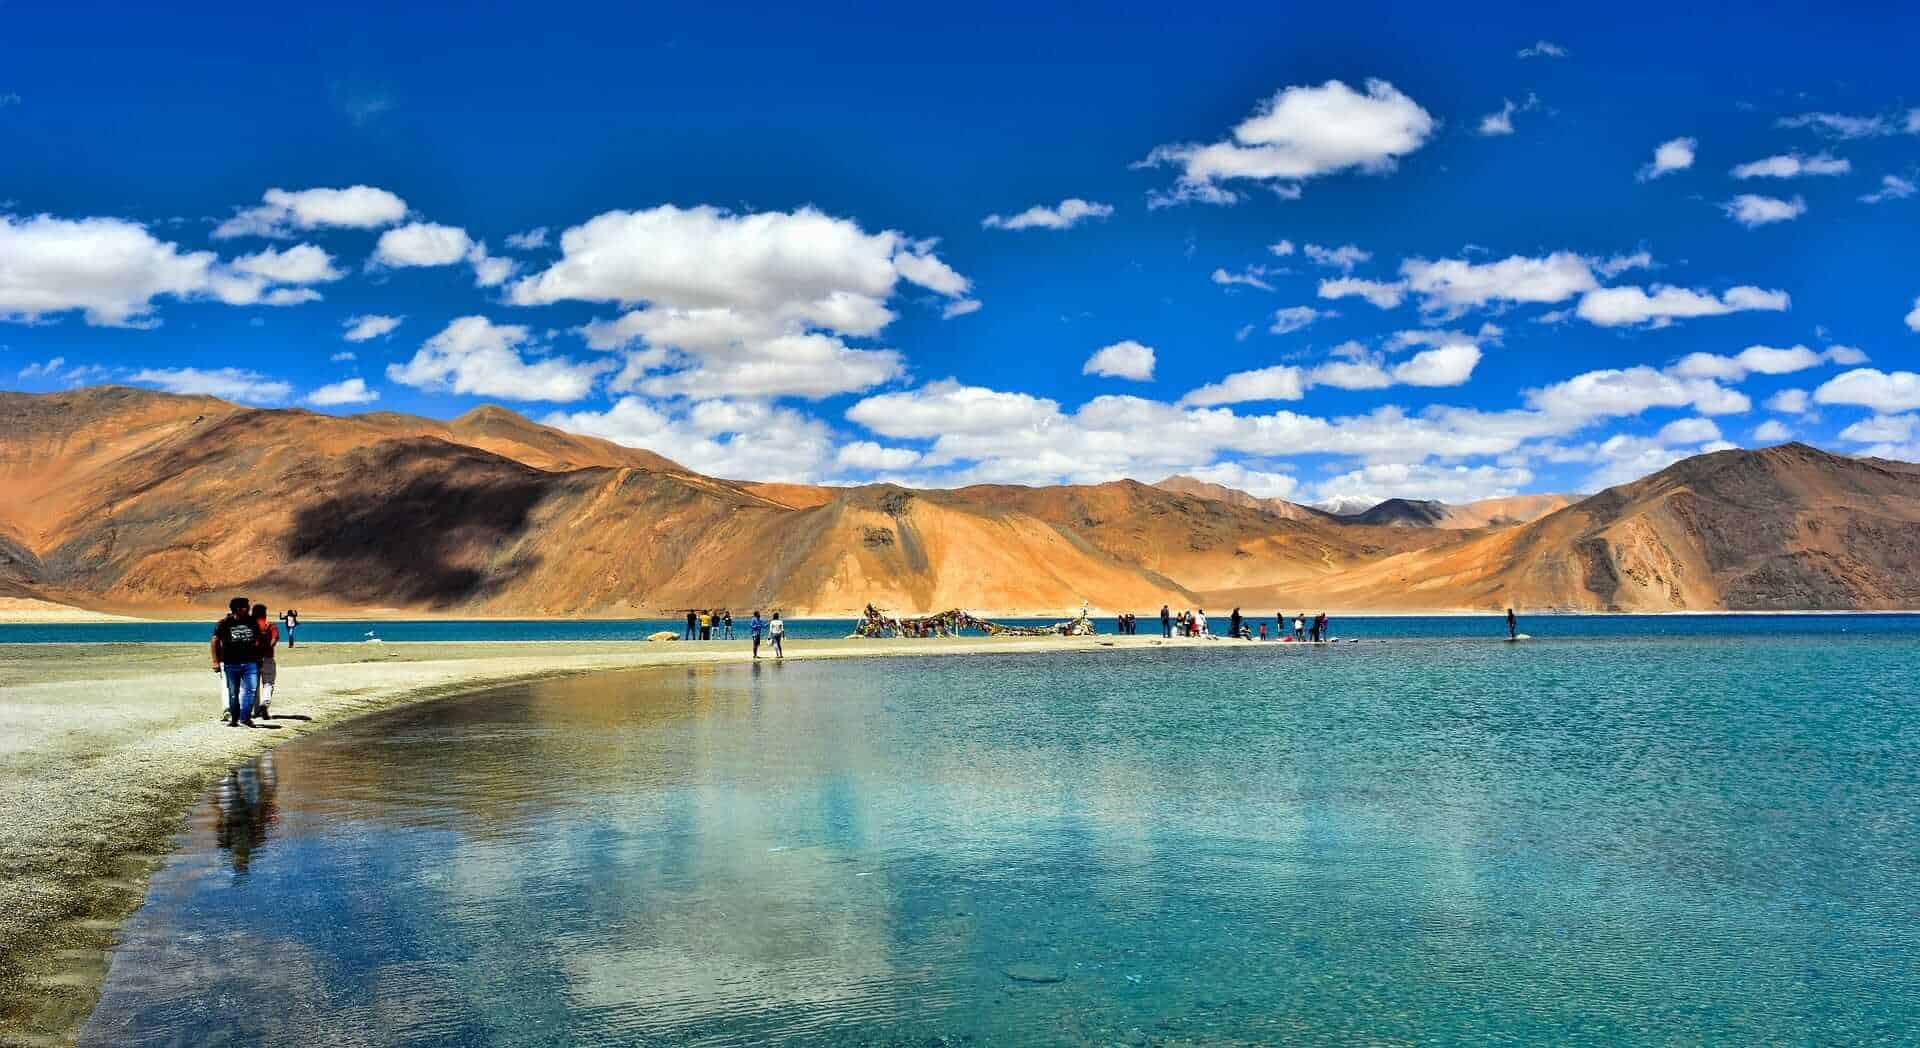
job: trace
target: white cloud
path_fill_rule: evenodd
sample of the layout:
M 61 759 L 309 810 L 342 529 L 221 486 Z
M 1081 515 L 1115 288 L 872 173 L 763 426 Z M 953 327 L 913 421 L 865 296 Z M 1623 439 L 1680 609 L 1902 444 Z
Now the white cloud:
M 542 226 L 519 233 L 511 234 L 505 237 L 505 243 L 509 248 L 524 251 L 533 251 L 544 247 L 548 244 L 549 227 Z
M 416 222 L 385 231 L 379 239 L 373 257 L 375 264 L 396 268 L 445 266 L 466 262 L 474 269 L 476 286 L 485 287 L 497 286 L 513 275 L 518 266 L 513 260 L 490 255 L 484 243 L 473 240 L 464 229 L 432 223 Z
M 207 370 L 189 367 L 140 370 L 131 377 L 134 382 L 153 385 L 167 392 L 186 395 L 206 395 L 237 402 L 268 404 L 284 401 L 291 392 L 291 386 L 283 381 L 272 380 L 255 371 L 229 367 Z
M 811 210 L 736 214 L 707 206 L 685 209 L 667 205 L 640 212 L 607 212 L 561 234 L 561 257 L 549 268 L 513 283 L 508 297 L 518 305 L 536 305 L 575 300 L 641 305 L 610 321 L 596 321 L 582 329 L 591 346 L 625 352 L 627 366 L 613 382 L 614 391 L 638 389 L 655 396 L 798 395 L 815 397 L 866 389 L 903 373 L 902 357 L 892 350 L 856 348 L 844 339 L 874 337 L 896 317 L 886 304 L 903 280 L 946 296 L 948 317 L 979 308 L 966 294 L 971 283 L 932 253 L 932 244 L 889 231 L 868 235 L 856 223 Z
M 1179 403 L 1190 406 L 1205 407 L 1227 404 L 1271 400 L 1300 400 L 1309 384 L 1301 368 L 1289 365 L 1277 365 L 1265 368 L 1234 373 L 1217 382 L 1204 385 L 1186 394 Z
M 1423 260 L 1406 259 L 1400 268 L 1409 290 L 1422 296 L 1421 309 L 1450 316 L 1493 303 L 1555 303 L 1598 287 L 1589 259 L 1569 252 L 1556 252 L 1543 258 L 1514 256 L 1495 262 L 1476 264 L 1464 259 Z
M 1589 461 L 1601 463 L 1600 467 L 1588 475 L 1582 483 L 1586 490 L 1595 491 L 1638 480 L 1696 454 L 1731 447 L 1718 439 L 1693 447 L 1678 447 L 1659 439 L 1620 434 L 1577 450 Z
M 911 468 L 919 463 L 921 456 L 919 452 L 911 449 L 884 446 L 871 441 L 858 441 L 841 446 L 835 457 L 835 468 L 845 471 L 868 472 L 893 472 Z
M 364 342 L 387 335 L 397 328 L 403 322 L 404 317 L 373 314 L 351 316 L 344 321 L 345 331 L 342 337 L 349 342 Z
M 333 353 L 329 358 L 330 362 L 338 363 L 349 362 L 353 362 L 357 360 L 357 355 L 354 351 L 343 350 Z
M 1785 414 L 1798 415 L 1807 414 L 1811 408 L 1811 397 L 1807 389 L 1789 388 L 1777 392 L 1765 402 L 1765 407 L 1772 411 Z
M 18 377 L 22 379 L 49 377 L 56 375 L 65 364 L 65 357 L 55 356 L 44 362 L 30 363 L 18 372 Z
M 1542 39 L 1529 47 L 1523 48 L 1516 51 L 1516 57 L 1522 59 L 1542 57 L 1555 58 L 1562 58 L 1570 55 L 1571 51 L 1564 46 Z
M 1895 415 L 1875 415 L 1851 424 L 1840 431 L 1837 438 L 1854 443 L 1894 443 L 1907 441 L 1912 438 L 1920 427 L 1920 417 L 1912 414 Z
M 1114 210 L 1111 205 L 1074 198 L 1067 198 L 1054 207 L 1036 205 L 1012 216 L 989 215 L 981 221 L 984 228 L 1009 230 L 1013 231 L 1031 229 L 1062 230 L 1068 229 L 1088 219 L 1104 219 L 1111 216 Z
M 1722 432 L 1711 419 L 1695 417 L 1674 420 L 1668 423 L 1659 430 L 1657 438 L 1661 443 L 1671 445 L 1698 444 L 1722 439 Z
M 379 393 L 368 388 L 362 378 L 354 377 L 314 389 L 307 397 L 307 402 L 316 406 L 338 406 L 370 403 L 379 400 Z
M 1510 99 L 1503 100 L 1503 105 L 1501 109 L 1483 116 L 1478 126 L 1478 134 L 1484 137 L 1490 137 L 1510 135 L 1514 133 L 1513 117 L 1517 113 L 1531 111 L 1539 107 L 1539 99 L 1530 93 L 1525 102 L 1517 105 Z
M 1690 137 L 1678 137 L 1660 144 L 1654 152 L 1653 159 L 1639 170 L 1637 177 L 1639 181 L 1650 181 L 1692 167 L 1695 161 L 1698 144 L 1697 139 Z
M 334 266 L 330 255 L 316 245 L 303 244 L 282 250 L 267 249 L 257 253 L 236 258 L 229 265 L 233 270 L 274 283 L 296 285 L 330 282 L 340 279 L 346 274 Z
M 1782 422 L 1776 419 L 1769 419 L 1757 426 L 1752 432 L 1752 440 L 1761 443 L 1776 443 L 1792 439 L 1792 430 Z
M 1863 203 L 1876 204 L 1891 200 L 1905 199 L 1914 195 L 1919 189 L 1912 180 L 1892 175 L 1884 175 L 1881 180 L 1881 188 L 1858 198 Z
M 1444 387 L 1461 385 L 1468 381 L 1482 356 L 1481 349 L 1471 343 L 1455 342 L 1419 352 L 1393 369 L 1393 376 L 1397 381 L 1410 385 L 1428 387 Z
M 1920 333 L 1920 297 L 1916 297 L 1913 309 L 1904 316 L 1904 322 L 1910 330 Z
M 1275 289 L 1265 280 L 1267 269 L 1261 266 L 1249 266 L 1243 273 L 1232 273 L 1222 268 L 1216 268 L 1212 273 L 1210 278 L 1213 283 L 1224 286 L 1247 286 L 1270 292 Z
M 279 238 L 292 235 L 292 230 L 327 228 L 373 229 L 397 223 L 405 217 L 408 207 L 401 198 L 386 190 L 364 185 L 356 185 L 342 189 L 319 188 L 297 191 L 270 188 L 263 196 L 263 204 L 240 212 L 217 227 L 212 235 L 216 239 L 250 236 Z
M 1582 419 L 1635 415 L 1651 407 L 1692 407 L 1705 416 L 1741 413 L 1751 409 L 1750 399 L 1709 379 L 1692 379 L 1673 375 L 1642 365 L 1628 368 L 1590 371 L 1553 385 L 1527 391 L 1526 401 L 1539 412 L 1567 419 Z
M 1797 196 L 1790 200 L 1754 194 L 1740 194 L 1722 205 L 1722 210 L 1741 225 L 1751 228 L 1795 219 L 1803 215 L 1807 209 L 1804 198 Z
M 1408 287 L 1404 281 L 1382 282 L 1350 277 L 1322 280 L 1318 286 L 1318 296 L 1327 299 L 1336 299 L 1344 297 L 1360 297 L 1378 308 L 1389 309 L 1398 307 L 1404 299 Z
M 1291 240 L 1283 239 L 1269 246 L 1268 250 L 1275 256 L 1284 257 L 1293 255 L 1296 249 L 1295 245 Z
M 701 473 L 728 478 L 807 483 L 820 479 L 832 463 L 834 448 L 826 425 L 796 411 L 751 401 L 700 401 L 674 410 L 630 395 L 615 402 L 605 411 L 548 414 L 541 422 L 568 431 L 601 437 L 624 445 L 652 450 Z
M 951 319 L 980 311 L 983 305 L 981 301 L 976 299 L 959 299 L 949 302 L 942 310 L 942 319 Z
M 1338 269 L 1345 273 L 1349 273 L 1358 265 L 1371 260 L 1371 253 L 1361 249 L 1357 245 L 1349 244 L 1331 248 L 1312 243 L 1305 245 L 1304 253 L 1314 263 L 1325 267 Z
M 1800 345 L 1784 348 L 1755 345 L 1732 357 L 1701 352 L 1688 353 L 1670 369 L 1671 373 L 1684 378 L 1704 378 L 1735 382 L 1743 381 L 1749 373 L 1773 375 L 1787 374 L 1816 366 L 1829 357 Z
M 1156 353 L 1152 348 L 1132 340 L 1126 340 L 1103 347 L 1092 355 L 1084 364 L 1082 374 L 1121 378 L 1139 381 L 1152 381 Z
M 1867 363 L 1869 359 L 1868 355 L 1856 347 L 1844 345 L 1831 345 L 1821 355 L 1828 362 L 1844 366 L 1854 366 Z
M 532 341 L 528 328 L 516 325 L 497 325 L 481 315 L 458 318 L 424 344 L 406 364 L 390 364 L 385 372 L 391 381 L 420 389 L 516 400 L 573 401 L 588 395 L 598 377 L 615 365 L 604 360 L 579 363 L 557 356 L 529 362 L 520 351 Z
M 1787 292 L 1738 285 L 1716 297 L 1714 293 L 1656 284 L 1649 291 L 1636 286 L 1599 288 L 1583 294 L 1576 311 L 1577 315 L 1593 324 L 1606 327 L 1648 324 L 1662 327 L 1679 319 L 1722 315 L 1748 310 L 1784 311 L 1791 305 Z
M 1319 86 L 1295 86 L 1280 90 L 1254 114 L 1234 127 L 1230 139 L 1210 144 L 1175 144 L 1156 147 L 1143 164 L 1175 166 L 1181 173 L 1174 189 L 1152 201 L 1158 204 L 1186 202 L 1232 203 L 1239 195 L 1222 184 L 1242 179 L 1283 186 L 1297 192 L 1300 181 L 1353 169 L 1371 173 L 1390 172 L 1398 159 L 1423 147 L 1434 129 L 1434 120 L 1423 108 L 1384 80 L 1367 80 L 1364 94 L 1335 79 Z
M 1920 408 L 1920 374 L 1907 371 L 1884 373 L 1876 369 L 1864 368 L 1847 371 L 1818 387 L 1814 394 L 1814 400 L 1821 404 L 1855 405 L 1869 407 L 1881 414 L 1893 414 Z
M 1062 417 L 1057 402 L 1049 399 L 962 385 L 950 379 L 928 384 L 916 390 L 870 396 L 850 407 L 845 417 L 881 435 L 897 438 L 934 438 L 946 435 L 990 434 L 1028 428 L 1044 428 Z
M 1848 160 L 1825 153 L 1808 156 L 1793 152 L 1768 157 L 1734 167 L 1730 173 L 1735 179 L 1747 179 L 1759 177 L 1784 179 L 1808 176 L 1830 176 L 1850 173 L 1851 166 Z
M 1329 311 L 1320 311 L 1308 306 L 1296 306 L 1277 309 L 1268 330 L 1272 334 L 1287 334 L 1303 329 L 1320 319 L 1338 315 Z
M 1384 463 L 1369 465 L 1328 479 L 1317 486 L 1314 497 L 1316 503 L 1343 500 L 1373 504 L 1394 497 L 1438 501 L 1457 504 L 1516 494 L 1535 479 L 1531 471 L 1517 467 Z
M 1299 487 L 1299 480 L 1290 474 L 1266 470 L 1252 469 L 1240 462 L 1220 462 L 1185 470 L 1184 474 L 1206 483 L 1216 484 L 1239 490 L 1260 498 L 1290 498 Z
M 1345 343 L 1333 352 L 1341 358 L 1305 370 L 1288 364 L 1235 373 L 1189 392 L 1179 403 L 1192 408 L 1268 400 L 1300 400 L 1310 387 L 1323 386 L 1349 390 L 1375 390 L 1398 384 L 1429 387 L 1456 386 L 1468 381 L 1483 354 L 1476 344 L 1457 338 L 1418 353 L 1393 367 L 1358 343 Z
M 1782 118 L 1776 124 L 1783 128 L 1810 128 L 1822 134 L 1839 139 L 1853 139 L 1883 136 L 1894 133 L 1893 124 L 1884 116 L 1871 116 L 1863 117 L 1821 112 L 1815 112 Z

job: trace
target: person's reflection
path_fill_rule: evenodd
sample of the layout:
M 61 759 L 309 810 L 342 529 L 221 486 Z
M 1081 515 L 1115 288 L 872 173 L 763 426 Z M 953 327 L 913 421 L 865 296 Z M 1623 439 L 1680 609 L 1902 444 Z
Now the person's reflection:
M 219 847 L 231 853 L 234 870 L 237 875 L 245 875 L 254 852 L 264 846 L 270 835 L 270 828 L 277 820 L 276 783 L 271 754 L 262 756 L 254 765 L 230 770 L 217 789 L 216 841 Z

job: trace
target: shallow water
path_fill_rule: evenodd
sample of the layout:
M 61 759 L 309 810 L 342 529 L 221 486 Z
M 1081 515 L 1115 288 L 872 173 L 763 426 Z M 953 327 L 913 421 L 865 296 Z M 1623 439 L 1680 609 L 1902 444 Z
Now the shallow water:
M 1414 640 L 1308 649 L 1252 644 L 1217 650 L 769 664 L 607 675 L 505 689 L 368 718 L 284 747 L 233 774 L 198 810 L 124 935 L 86 1044 L 497 1044 L 1027 1042 L 1850 1042 L 1909 1039 L 1920 1017 L 1920 729 L 1914 631 L 1775 631 L 1728 635 L 1470 643 Z

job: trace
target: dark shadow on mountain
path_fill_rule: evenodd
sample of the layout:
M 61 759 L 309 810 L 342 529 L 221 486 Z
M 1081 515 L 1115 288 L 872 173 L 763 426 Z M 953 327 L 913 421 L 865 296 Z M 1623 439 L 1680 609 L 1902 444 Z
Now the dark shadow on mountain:
M 465 463 L 448 462 L 434 474 L 399 478 L 369 475 L 363 488 L 337 493 L 298 510 L 285 546 L 288 560 L 300 562 L 298 588 L 348 601 L 445 606 L 485 598 L 516 574 L 537 565 L 539 559 L 522 553 L 510 564 L 483 571 L 502 546 L 514 542 L 528 527 L 532 512 L 549 490 L 545 475 L 494 470 L 467 471 L 454 468 Z M 467 472 L 479 473 L 471 479 L 452 479 Z

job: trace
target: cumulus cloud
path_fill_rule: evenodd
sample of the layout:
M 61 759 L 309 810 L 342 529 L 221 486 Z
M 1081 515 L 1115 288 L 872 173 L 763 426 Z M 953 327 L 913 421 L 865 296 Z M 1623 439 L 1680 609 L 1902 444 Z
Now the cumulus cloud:
M 615 320 L 593 322 L 581 330 L 592 347 L 624 352 L 625 366 L 611 384 L 616 392 L 636 390 L 655 396 L 820 396 L 864 390 L 904 373 L 897 351 L 854 347 L 846 339 L 876 337 L 896 316 L 887 304 L 903 280 L 949 299 L 947 315 L 958 316 L 978 308 L 977 301 L 965 297 L 972 284 L 933 253 L 933 244 L 890 231 L 868 234 L 854 222 L 811 210 L 738 214 L 706 206 L 686 209 L 665 205 L 644 211 L 604 213 L 561 234 L 561 257 L 545 270 L 514 282 L 508 296 L 517 305 L 539 305 L 571 300 L 618 303 L 632 308 Z
M 1695 417 L 1674 420 L 1663 426 L 1658 432 L 1657 439 L 1662 443 L 1671 445 L 1696 444 L 1721 440 L 1723 435 L 1716 423 L 1707 418 Z
M 1176 167 L 1180 174 L 1174 187 L 1150 199 L 1151 206 L 1190 202 L 1232 203 L 1240 196 L 1225 184 L 1241 180 L 1281 187 L 1297 194 L 1299 182 L 1351 169 L 1375 174 L 1392 170 L 1399 158 L 1422 148 L 1433 132 L 1435 121 L 1422 107 L 1386 81 L 1367 80 L 1364 94 L 1335 79 L 1319 85 L 1282 88 L 1251 116 L 1234 127 L 1228 139 L 1210 144 L 1170 144 L 1155 148 L 1143 165 Z
M 1863 368 L 1846 371 L 1815 389 L 1814 400 L 1819 404 L 1864 406 L 1886 415 L 1920 409 L 1920 374 L 1908 371 L 1882 372 L 1877 369 Z
M 1100 348 L 1084 364 L 1082 374 L 1121 378 L 1139 381 L 1151 381 L 1155 364 L 1155 350 L 1134 340 L 1126 340 Z
M 1570 50 L 1563 46 L 1541 38 L 1534 44 L 1516 51 L 1516 57 L 1521 59 L 1540 58 L 1563 58 L 1570 55 Z
M 321 386 L 309 393 L 306 399 L 312 405 L 324 407 L 370 403 L 379 400 L 379 393 L 368 388 L 363 379 L 355 377 L 338 382 Z
M 231 305 L 294 305 L 321 297 L 309 288 L 272 286 L 289 278 L 311 283 L 337 277 L 325 252 L 308 244 L 281 252 L 263 252 L 224 264 L 210 251 L 185 252 L 174 243 L 161 240 L 140 224 L 112 218 L 61 219 L 46 215 L 19 218 L 0 214 L 0 320 L 33 322 L 66 312 L 80 312 L 90 326 L 151 327 L 159 322 L 152 316 L 157 298 L 194 299 L 210 298 Z
M 1920 297 L 1916 297 L 1913 309 L 1904 316 L 1904 322 L 1910 330 L 1920 333 Z
M 1352 244 L 1330 247 L 1308 243 L 1304 248 L 1305 256 L 1316 264 L 1324 267 L 1338 269 L 1344 273 L 1350 273 L 1358 265 L 1371 260 L 1372 254 Z
M 841 446 L 836 452 L 834 464 L 838 470 L 867 473 L 876 472 L 896 472 L 911 468 L 919 463 L 921 456 L 919 452 L 908 448 L 889 447 L 870 441 L 857 441 Z
M 1722 210 L 1738 223 L 1750 229 L 1779 222 L 1790 221 L 1803 215 L 1807 209 L 1804 198 L 1797 196 L 1790 200 L 1755 194 L 1740 194 L 1722 205 Z
M 1184 474 L 1202 482 L 1221 485 L 1245 492 L 1259 498 L 1290 498 L 1299 488 L 1299 479 L 1287 473 L 1250 468 L 1243 463 L 1227 461 L 1184 470 Z
M 1376 390 L 1398 385 L 1433 387 L 1457 386 L 1469 380 L 1483 354 L 1477 345 L 1457 338 L 1423 351 L 1391 367 L 1384 357 L 1351 342 L 1334 350 L 1339 358 L 1308 369 L 1286 364 L 1235 373 L 1191 391 L 1179 402 L 1188 407 L 1206 407 L 1258 401 L 1302 399 L 1309 388 L 1323 386 L 1349 390 Z
M 1914 195 L 1917 189 L 1915 183 L 1908 179 L 1893 175 L 1886 175 L 1881 178 L 1880 189 L 1860 196 L 1859 201 L 1870 204 L 1876 204 L 1892 200 L 1905 199 Z
M 423 390 L 519 400 L 570 402 L 588 395 L 598 377 L 616 365 L 606 361 L 577 362 L 557 356 L 530 361 L 521 352 L 533 342 L 528 328 L 517 325 L 497 325 L 481 315 L 458 318 L 426 342 L 406 364 L 390 364 L 385 372 L 391 381 Z
M 984 304 L 978 299 L 959 299 L 947 303 L 942 310 L 942 319 L 949 319 L 974 313 L 979 311 Z
M 408 208 L 401 198 L 386 190 L 364 185 L 355 185 L 344 188 L 321 188 L 293 191 L 274 188 L 265 192 L 262 205 L 242 210 L 218 226 L 212 234 L 215 239 L 251 236 L 282 238 L 293 236 L 293 231 L 326 228 L 372 229 L 390 225 L 403 220 Z
M 1671 373 L 1684 378 L 1706 378 L 1732 382 L 1742 381 L 1751 373 L 1774 375 L 1787 374 L 1816 366 L 1830 357 L 1799 345 L 1783 348 L 1754 344 L 1733 357 L 1702 352 L 1688 353 L 1669 369 Z M 1837 347 L 1845 351 L 1851 347 Z
M 1449 315 L 1496 303 L 1557 303 L 1599 286 L 1588 258 L 1568 252 L 1556 252 L 1543 258 L 1516 256 L 1479 265 L 1464 259 L 1407 259 L 1401 267 L 1408 289 L 1422 297 L 1422 310 Z
M 1548 415 L 1569 419 L 1590 419 L 1602 417 L 1635 415 L 1651 407 L 1690 407 L 1704 415 L 1738 414 L 1750 410 L 1751 402 L 1745 395 L 1710 380 L 1675 375 L 1642 365 L 1623 369 L 1606 369 L 1587 372 L 1559 383 L 1527 391 L 1526 399 L 1530 406 Z
M 1268 272 L 1267 268 L 1262 266 L 1250 266 L 1240 273 L 1233 273 L 1221 268 L 1214 269 L 1210 278 L 1213 283 L 1224 286 L 1245 286 L 1271 292 L 1275 289 L 1265 279 Z
M 1679 137 L 1664 142 L 1657 146 L 1651 161 L 1640 169 L 1637 175 L 1639 181 L 1649 181 L 1692 167 L 1695 161 L 1698 141 L 1691 137 Z
M 1104 219 L 1111 216 L 1114 210 L 1111 205 L 1074 198 L 1067 198 L 1054 207 L 1036 205 L 1011 216 L 992 214 L 982 220 L 982 227 L 1014 231 L 1030 229 L 1065 230 L 1089 219 Z
M 364 342 L 385 336 L 395 330 L 403 321 L 405 317 L 373 314 L 351 316 L 343 322 L 345 330 L 342 337 L 349 342 Z
M 1278 309 L 1275 313 L 1268 329 L 1272 334 L 1287 334 L 1303 329 L 1320 319 L 1338 315 L 1330 311 L 1322 311 L 1306 306 L 1295 306 Z
M 1789 440 L 1792 436 L 1792 430 L 1782 422 L 1776 419 L 1770 419 L 1763 422 L 1752 431 L 1752 439 L 1757 442 L 1770 444 Z
M 1730 173 L 1735 179 L 1768 178 L 1788 179 L 1809 176 L 1829 176 L 1845 174 L 1851 170 L 1850 161 L 1823 153 L 1807 156 L 1794 152 L 1772 156 L 1733 167 Z
M 1317 486 L 1314 497 L 1316 503 L 1345 502 L 1375 504 L 1393 497 L 1438 501 L 1457 504 L 1516 494 L 1535 479 L 1532 471 L 1519 467 L 1384 463 L 1370 465 L 1332 477 Z
M 522 232 L 511 234 L 505 237 L 505 243 L 509 248 L 524 251 L 533 251 L 544 247 L 548 244 L 549 228 L 543 226 Z
M 821 480 L 835 459 L 831 434 L 824 423 L 793 410 L 752 401 L 711 400 L 679 405 L 654 404 L 634 395 L 620 398 L 604 411 L 556 412 L 542 419 L 543 424 L 657 452 L 697 471 L 719 477 L 804 483 Z
M 1186 394 L 1179 403 L 1185 405 L 1203 407 L 1227 404 L 1273 400 L 1298 400 L 1303 397 L 1308 384 L 1305 373 L 1301 368 L 1290 365 L 1278 365 L 1265 368 L 1234 373 L 1217 382 L 1204 385 Z
M 1297 248 L 1291 240 L 1283 239 L 1268 246 L 1269 252 L 1276 256 L 1285 257 L 1293 255 Z
M 1635 286 L 1621 286 L 1595 289 L 1583 295 L 1576 310 L 1577 315 L 1591 323 L 1606 327 L 1646 324 L 1664 326 L 1680 319 L 1724 315 L 1741 311 L 1784 311 L 1791 306 L 1787 292 L 1747 286 L 1736 286 L 1717 296 L 1710 292 L 1655 284 L 1650 290 Z
M 500 285 L 515 272 L 518 265 L 511 260 L 490 255 L 484 243 L 476 241 L 462 228 L 422 222 L 416 222 L 385 231 L 378 240 L 373 256 L 374 264 L 395 268 L 447 266 L 463 262 L 472 265 L 477 286 L 488 287 Z
M 1878 443 L 1901 442 L 1912 439 L 1920 428 L 1920 416 L 1904 414 L 1900 415 L 1875 415 L 1851 424 L 1840 431 L 1837 438 L 1852 443 Z
M 1811 395 L 1806 389 L 1788 388 L 1777 392 L 1765 402 L 1765 407 L 1769 410 L 1785 414 L 1798 415 L 1807 414 L 1811 408 Z
M 291 392 L 291 386 L 283 381 L 273 380 L 255 371 L 230 367 L 209 370 L 190 367 L 145 369 L 136 372 L 131 378 L 133 382 L 152 385 L 167 392 L 186 395 L 205 395 L 243 403 L 273 404 L 284 401 Z
M 1390 309 L 1398 307 L 1404 299 L 1407 291 L 1407 285 L 1404 281 L 1384 282 L 1348 277 L 1320 281 L 1317 292 L 1320 298 L 1333 299 L 1348 297 L 1359 297 L 1380 309 Z

